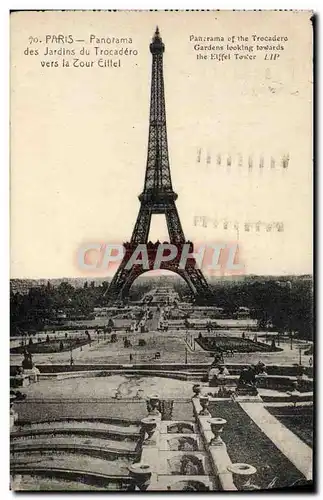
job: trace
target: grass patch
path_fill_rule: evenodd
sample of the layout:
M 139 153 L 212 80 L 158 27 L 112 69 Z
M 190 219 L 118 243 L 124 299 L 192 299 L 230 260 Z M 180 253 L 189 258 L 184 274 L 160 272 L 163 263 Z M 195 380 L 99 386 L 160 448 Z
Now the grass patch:
M 313 406 L 305 406 L 303 407 L 299 406 L 294 407 L 267 407 L 267 410 L 273 415 L 284 425 L 295 434 L 310 447 L 313 448 Z
M 257 468 L 257 472 L 254 477 L 253 483 L 259 485 L 262 489 L 266 489 L 271 481 L 276 478 L 275 488 L 287 487 L 291 486 L 294 482 L 305 477 L 298 470 L 272 442 L 259 428 L 236 402 L 224 401 L 214 404 L 210 404 L 210 411 L 213 417 L 220 417 L 227 420 L 222 437 L 227 446 L 228 453 L 232 461 L 236 463 L 241 462 L 250 464 Z

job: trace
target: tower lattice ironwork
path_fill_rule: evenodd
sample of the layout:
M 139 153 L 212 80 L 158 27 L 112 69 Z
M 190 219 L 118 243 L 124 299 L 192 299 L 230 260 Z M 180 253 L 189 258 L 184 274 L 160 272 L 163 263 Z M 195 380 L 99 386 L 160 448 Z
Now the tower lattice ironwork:
M 152 66 L 150 112 L 148 148 L 146 171 L 143 191 L 138 197 L 141 204 L 130 242 L 124 244 L 125 254 L 121 263 L 106 293 L 108 303 L 126 297 L 133 282 L 141 274 L 148 271 L 140 264 L 135 264 L 130 269 L 126 269 L 127 262 L 139 244 L 148 244 L 149 269 L 152 270 L 159 242 L 155 243 L 148 242 L 152 214 L 165 214 L 169 236 L 169 242 L 177 246 L 180 255 L 180 248 L 186 241 L 175 202 L 178 196 L 173 190 L 171 178 L 168 150 L 163 69 L 163 55 L 165 48 L 157 26 L 150 48 L 152 56 Z M 194 296 L 203 300 L 211 297 L 210 288 L 202 272 L 197 266 L 194 258 L 189 258 L 184 269 L 179 269 L 179 258 L 161 264 L 161 268 L 175 272 L 185 280 Z

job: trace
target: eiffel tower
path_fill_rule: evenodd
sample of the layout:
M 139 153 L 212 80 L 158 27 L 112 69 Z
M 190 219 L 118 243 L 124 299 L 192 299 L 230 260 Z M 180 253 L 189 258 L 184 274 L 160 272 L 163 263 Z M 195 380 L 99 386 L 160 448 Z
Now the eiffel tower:
M 187 242 L 184 235 L 175 202 L 178 196 L 174 191 L 172 186 L 168 150 L 163 71 L 163 55 L 165 48 L 157 26 L 150 48 L 152 56 L 152 67 L 151 90 L 149 133 L 146 172 L 143 192 L 138 197 L 141 204 L 130 242 L 124 243 L 125 253 L 122 261 L 106 293 L 109 303 L 126 298 L 133 282 L 139 275 L 148 271 L 140 264 L 135 264 L 129 269 L 125 268 L 130 257 L 139 244 L 147 244 L 149 264 L 149 269 L 152 271 L 159 242 L 155 243 L 148 242 L 152 214 L 165 214 L 169 236 L 169 242 L 177 246 L 180 258 L 180 251 L 183 244 Z M 188 285 L 192 294 L 196 301 L 203 302 L 211 299 L 212 295 L 207 282 L 200 269 L 197 268 L 195 259 L 190 257 L 184 269 L 179 269 L 179 258 L 167 262 L 162 262 L 161 268 L 175 272 L 183 278 Z M 191 250 L 193 252 L 193 244 L 189 241 Z

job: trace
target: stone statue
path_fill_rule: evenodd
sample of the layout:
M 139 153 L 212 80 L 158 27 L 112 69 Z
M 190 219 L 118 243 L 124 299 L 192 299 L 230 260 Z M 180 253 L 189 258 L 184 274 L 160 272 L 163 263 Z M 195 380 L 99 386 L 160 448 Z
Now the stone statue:
M 32 369 L 33 366 L 32 357 L 31 353 L 26 349 L 24 349 L 24 358 L 22 362 L 22 366 L 23 370 Z
M 256 386 L 256 377 L 257 371 L 255 367 L 251 365 L 246 368 L 245 368 L 241 371 L 240 376 L 237 387 L 237 394 L 244 395 L 257 395 L 258 393 Z

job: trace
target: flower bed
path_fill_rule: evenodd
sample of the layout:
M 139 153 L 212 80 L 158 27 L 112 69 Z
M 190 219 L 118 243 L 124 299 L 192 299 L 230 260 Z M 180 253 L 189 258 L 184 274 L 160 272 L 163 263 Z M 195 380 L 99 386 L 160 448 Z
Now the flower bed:
M 240 337 L 225 337 L 221 336 L 211 337 L 203 336 L 195 339 L 196 341 L 204 350 L 209 351 L 225 350 L 243 353 L 244 352 L 273 352 L 282 351 L 282 349 L 275 347 L 270 346 L 266 344 L 254 341 Z
M 31 354 L 48 353 L 55 353 L 68 351 L 88 344 L 92 342 L 87 336 L 82 338 L 68 338 L 66 339 L 52 340 L 30 344 L 27 346 L 20 346 L 11 348 L 10 351 L 11 354 L 23 354 L 26 348 Z

